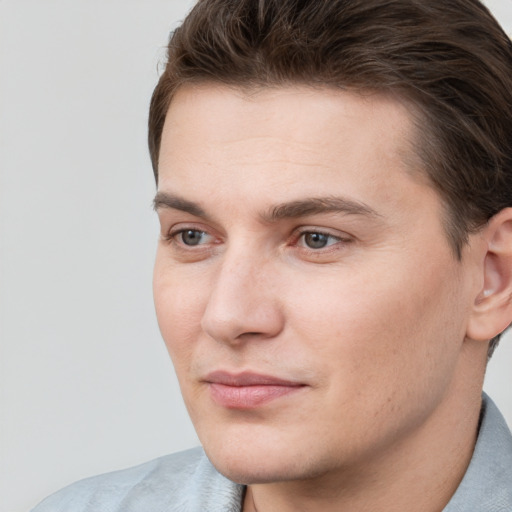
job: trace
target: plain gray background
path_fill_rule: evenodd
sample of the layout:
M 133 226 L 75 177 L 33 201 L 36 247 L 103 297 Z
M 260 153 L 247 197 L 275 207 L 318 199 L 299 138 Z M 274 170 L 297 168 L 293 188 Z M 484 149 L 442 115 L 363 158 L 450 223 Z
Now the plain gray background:
M 190 8 L 191 0 L 0 0 L 0 475 L 0 512 L 24 512 L 49 493 L 79 478 L 140 463 L 151 458 L 198 444 L 187 415 L 154 316 L 151 289 L 152 265 L 157 236 L 157 221 L 150 207 L 155 188 L 146 147 L 147 108 L 169 32 Z M 490 364 L 486 386 L 512 424 L 512 336 L 508 334 Z M 512 34 L 512 0 L 489 0 L 488 4 L 508 31 Z

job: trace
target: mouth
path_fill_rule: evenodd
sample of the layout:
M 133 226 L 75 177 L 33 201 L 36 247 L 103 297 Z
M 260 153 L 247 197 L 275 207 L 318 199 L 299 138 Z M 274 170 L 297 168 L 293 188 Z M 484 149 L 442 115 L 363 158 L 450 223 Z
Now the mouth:
M 217 371 L 209 374 L 204 380 L 208 385 L 211 397 L 214 402 L 223 407 L 230 409 L 253 409 L 275 400 L 295 393 L 305 388 L 305 384 L 282 379 L 277 377 L 248 372 L 234 374 L 223 371 Z

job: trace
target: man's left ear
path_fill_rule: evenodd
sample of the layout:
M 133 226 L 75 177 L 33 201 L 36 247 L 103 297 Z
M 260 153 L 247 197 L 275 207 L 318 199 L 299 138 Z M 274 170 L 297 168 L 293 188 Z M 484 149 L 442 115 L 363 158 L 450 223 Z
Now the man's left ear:
M 512 208 L 505 208 L 495 215 L 483 229 L 481 234 L 486 243 L 486 250 L 481 269 L 483 273 L 483 285 L 474 302 L 472 314 L 468 323 L 467 336 L 471 339 L 483 341 L 490 340 L 508 327 L 512 321 Z

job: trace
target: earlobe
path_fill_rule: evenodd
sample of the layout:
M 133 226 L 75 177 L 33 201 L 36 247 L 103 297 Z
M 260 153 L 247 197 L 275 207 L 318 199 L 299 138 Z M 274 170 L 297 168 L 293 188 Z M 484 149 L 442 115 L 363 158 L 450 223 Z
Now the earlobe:
M 512 208 L 506 208 L 495 215 L 483 229 L 482 234 L 486 244 L 486 252 L 481 267 L 483 285 L 475 300 L 472 313 L 468 324 L 467 335 L 470 339 L 488 341 L 506 329 L 512 321 Z

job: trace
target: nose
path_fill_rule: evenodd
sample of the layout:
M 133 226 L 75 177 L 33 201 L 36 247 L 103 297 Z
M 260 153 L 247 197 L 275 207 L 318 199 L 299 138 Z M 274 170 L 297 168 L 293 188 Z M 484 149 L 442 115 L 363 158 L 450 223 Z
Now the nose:
M 284 318 L 279 302 L 276 278 L 276 272 L 272 272 L 271 265 L 255 255 L 249 255 L 240 252 L 232 255 L 225 255 L 217 270 L 213 283 L 211 291 L 202 319 L 202 328 L 210 337 L 218 341 L 235 345 L 250 339 L 269 339 L 278 335 L 283 328 Z

